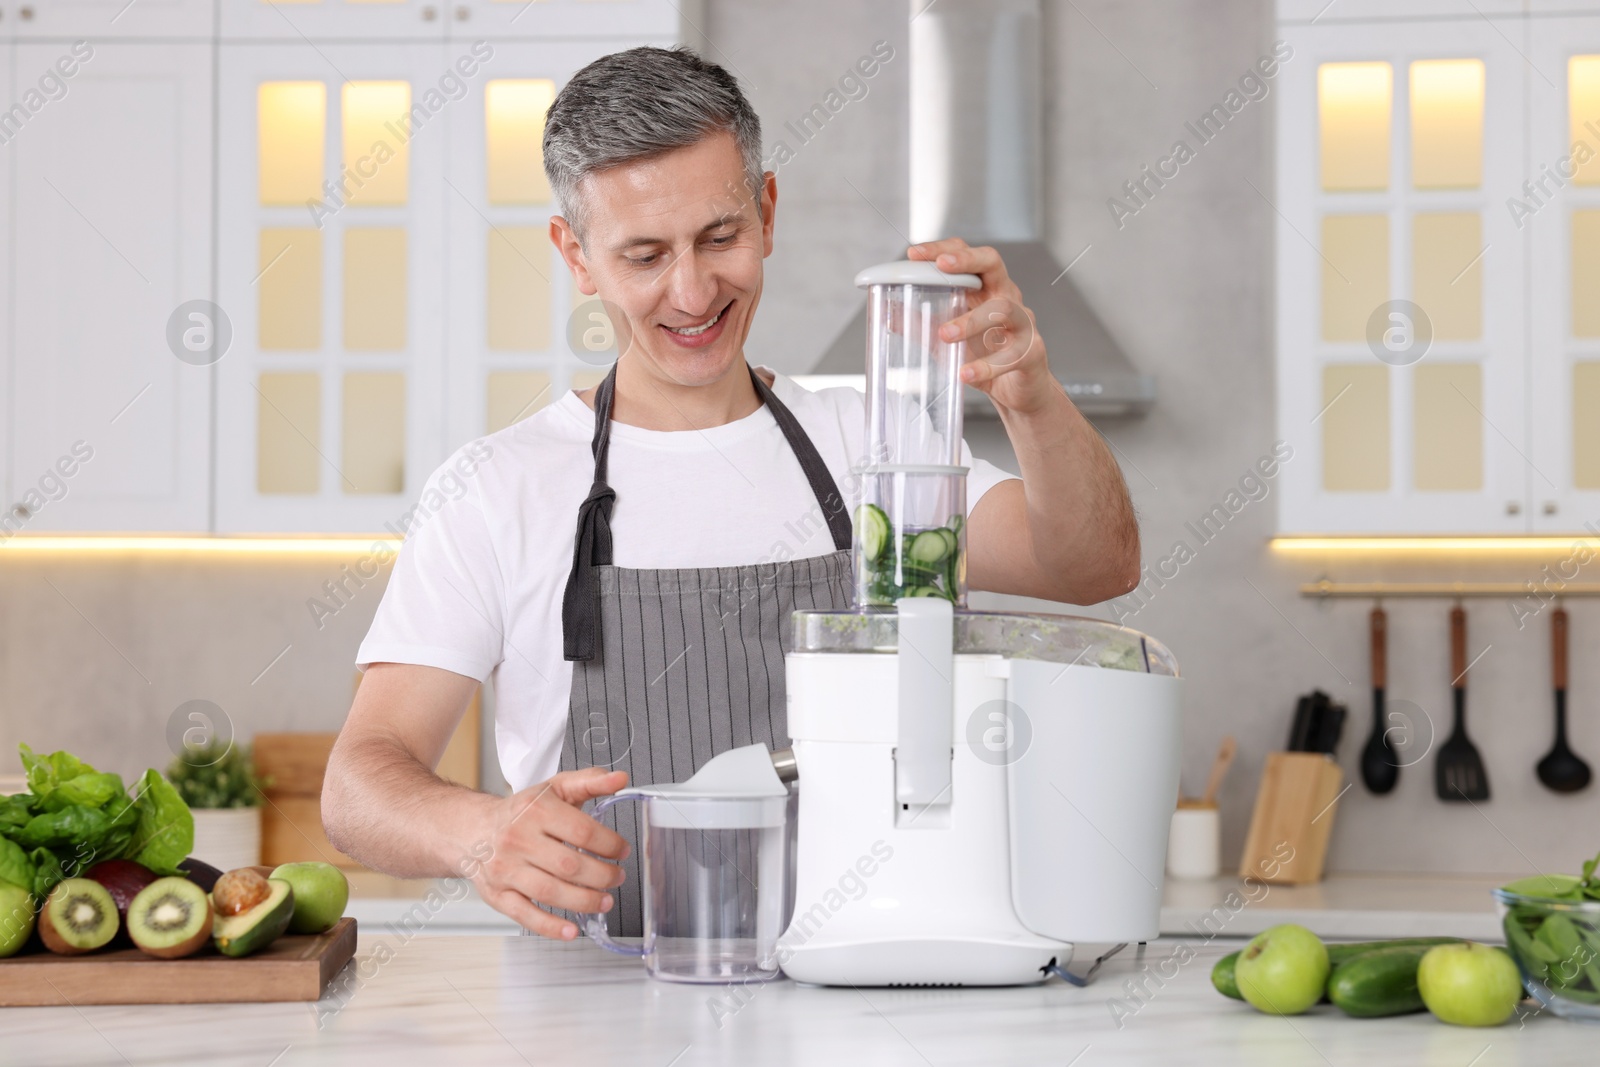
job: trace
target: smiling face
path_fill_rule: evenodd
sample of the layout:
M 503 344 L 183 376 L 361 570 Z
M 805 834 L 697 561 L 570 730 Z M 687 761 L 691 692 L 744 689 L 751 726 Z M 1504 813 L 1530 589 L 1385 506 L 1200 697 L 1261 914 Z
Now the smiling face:
M 581 247 L 565 218 L 552 219 L 551 234 L 584 294 L 597 295 L 607 303 L 620 338 L 628 340 L 624 355 L 660 382 L 687 387 L 710 385 L 743 366 L 743 347 L 762 291 L 763 259 L 772 252 L 775 180 L 767 174 L 759 203 L 747 185 L 743 163 L 732 136 L 718 131 L 689 146 L 591 174 L 582 183 L 587 229 Z

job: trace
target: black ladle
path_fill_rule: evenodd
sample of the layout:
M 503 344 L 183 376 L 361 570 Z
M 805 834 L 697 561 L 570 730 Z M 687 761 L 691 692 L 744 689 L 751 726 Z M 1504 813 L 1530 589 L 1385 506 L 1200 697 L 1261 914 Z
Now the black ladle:
M 1389 738 L 1385 722 L 1386 652 L 1386 613 L 1375 605 L 1370 616 L 1372 685 L 1373 689 L 1373 720 L 1371 732 L 1362 753 L 1360 769 L 1363 782 L 1372 793 L 1381 795 L 1390 792 L 1396 785 L 1399 773 L 1399 761 L 1396 751 Z
M 1539 780 L 1550 790 L 1562 793 L 1576 792 L 1588 787 L 1592 777 L 1591 767 L 1569 748 L 1566 733 L 1566 705 L 1568 664 L 1567 615 L 1563 608 L 1557 607 L 1552 614 L 1553 680 L 1555 704 L 1555 741 L 1551 751 L 1538 762 L 1536 770 Z

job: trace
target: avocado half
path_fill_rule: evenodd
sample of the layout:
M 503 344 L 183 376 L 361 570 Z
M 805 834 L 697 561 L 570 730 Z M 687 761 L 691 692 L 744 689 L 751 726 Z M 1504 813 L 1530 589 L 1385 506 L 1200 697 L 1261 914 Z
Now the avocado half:
M 266 899 L 245 911 L 235 915 L 216 914 L 212 934 L 218 952 L 230 957 L 242 957 L 261 950 L 285 932 L 294 914 L 293 892 L 290 883 L 281 879 L 268 879 L 269 894 Z

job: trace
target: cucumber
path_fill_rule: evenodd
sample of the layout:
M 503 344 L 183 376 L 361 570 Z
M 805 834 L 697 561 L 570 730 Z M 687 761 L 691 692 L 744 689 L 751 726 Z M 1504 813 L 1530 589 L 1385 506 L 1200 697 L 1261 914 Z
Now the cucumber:
M 945 559 L 953 549 L 953 535 L 947 540 L 945 530 L 935 529 L 918 533 L 912 541 L 907 553 L 909 560 L 928 565 L 936 564 Z
M 905 597 L 939 597 L 955 602 L 962 572 L 962 556 L 960 537 L 961 519 L 953 516 L 950 526 L 912 530 L 898 529 L 883 508 L 874 504 L 862 504 L 856 509 L 854 517 L 859 597 L 865 607 L 889 607 Z
M 1381 941 L 1333 943 L 1327 945 L 1330 967 L 1336 970 L 1343 964 L 1368 953 L 1397 948 L 1427 948 L 1438 944 L 1455 943 L 1461 939 L 1445 937 L 1430 937 Z M 1214 987 L 1222 994 L 1234 999 L 1243 999 L 1238 990 L 1234 972 L 1239 952 L 1235 952 L 1221 958 L 1213 968 L 1211 977 Z
M 1345 961 L 1333 970 L 1327 985 L 1327 998 L 1349 1016 L 1361 1018 L 1373 1018 L 1420 1012 L 1425 1006 L 1417 984 L 1418 969 L 1422 958 L 1433 946 L 1401 946 L 1372 950 Z
M 1235 965 L 1240 953 L 1234 952 L 1218 960 L 1211 971 L 1211 981 L 1218 992 L 1232 999 L 1243 1001 L 1243 997 L 1238 988 L 1235 973 Z
M 855 518 L 858 536 L 864 558 L 870 561 L 876 561 L 882 556 L 891 536 L 891 527 L 886 513 L 878 506 L 870 503 L 861 505 L 857 510 Z

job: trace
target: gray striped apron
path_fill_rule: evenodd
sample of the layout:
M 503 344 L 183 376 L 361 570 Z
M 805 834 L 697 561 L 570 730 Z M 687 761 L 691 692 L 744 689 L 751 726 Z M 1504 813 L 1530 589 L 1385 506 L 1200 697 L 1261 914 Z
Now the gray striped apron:
M 720 752 L 759 742 L 774 748 L 787 746 L 784 654 L 791 648 L 790 615 L 797 609 L 842 609 L 852 604 L 851 531 L 846 505 L 829 470 L 801 425 L 752 368 L 751 379 L 796 456 L 826 520 L 836 549 L 832 554 L 783 562 L 712 568 L 634 569 L 611 566 L 610 513 L 616 494 L 607 483 L 610 417 L 616 374 L 615 365 L 595 393 L 594 483 L 580 510 L 573 564 L 563 600 L 564 657 L 573 662 L 569 722 L 560 757 L 561 770 L 600 766 L 628 771 L 630 785 L 683 781 Z M 611 807 L 600 818 L 633 846 L 607 922 L 612 936 L 643 936 L 638 806 Z

